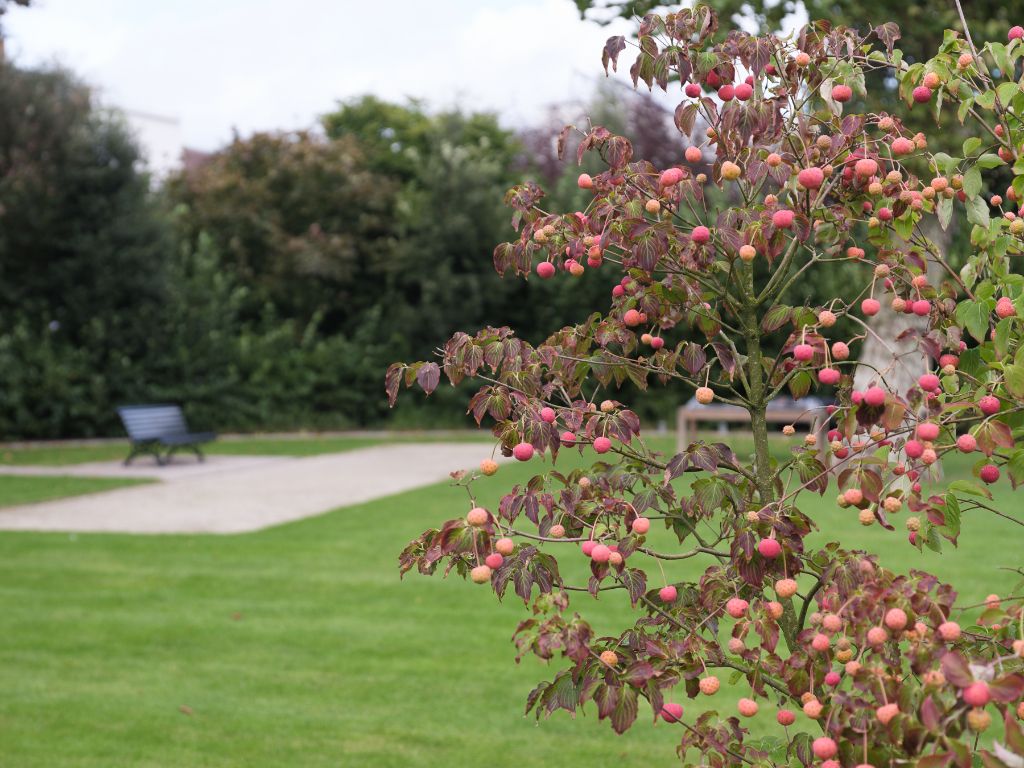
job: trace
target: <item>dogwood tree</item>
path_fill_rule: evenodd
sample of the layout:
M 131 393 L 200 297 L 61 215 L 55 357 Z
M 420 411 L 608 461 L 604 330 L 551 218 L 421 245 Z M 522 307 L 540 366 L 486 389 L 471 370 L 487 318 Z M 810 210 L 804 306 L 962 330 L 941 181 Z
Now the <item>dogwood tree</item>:
M 1024 766 L 1022 607 L 1011 582 L 996 585 L 975 625 L 960 627 L 954 585 L 835 543 L 811 548 L 807 495 L 837 493 L 836 503 L 866 525 L 907 528 L 908 546 L 937 549 L 961 536 L 961 518 L 981 510 L 1017 519 L 994 505 L 989 485 L 1024 483 L 1024 450 L 1016 446 L 1024 423 L 1024 284 L 1012 267 L 1024 249 L 1024 221 L 1015 212 L 1023 190 L 1024 94 L 1016 78 L 1024 52 L 1024 28 L 978 48 L 970 37 L 950 32 L 932 60 L 905 62 L 896 24 L 881 24 L 866 35 L 818 21 L 785 38 L 721 31 L 714 11 L 700 6 L 641 20 L 630 72 L 635 84 L 683 91 L 674 119 L 683 139 L 678 164 L 659 168 L 635 156 L 629 142 L 597 125 L 586 130 L 577 152 L 599 154 L 606 170 L 578 178 L 593 199 L 583 211 L 547 211 L 542 189 L 528 182 L 507 193 L 518 237 L 494 250 L 496 270 L 532 279 L 570 280 L 590 269 L 609 274 L 610 306 L 532 346 L 504 327 L 454 335 L 435 361 L 391 365 L 385 383 L 392 405 L 402 384 L 432 392 L 442 377 L 481 384 L 468 407 L 479 424 L 488 419 L 502 453 L 525 463 L 573 449 L 591 462 L 583 469 L 541 471 L 490 509 L 477 505 L 418 537 L 400 554 L 401 571 L 459 573 L 503 596 L 511 590 L 532 608 L 515 635 L 521 653 L 563 659 L 559 672 L 530 692 L 526 709 L 542 713 L 591 707 L 621 733 L 644 712 L 678 726 L 680 759 L 706 765 L 923 766 Z M 695 442 L 676 455 L 662 456 L 646 447 L 638 418 L 613 392 L 624 382 L 689 386 L 699 402 L 736 405 L 749 412 L 754 454 L 746 461 L 726 443 Z M 927 135 L 906 131 L 902 115 L 857 112 L 867 72 L 888 72 L 908 109 L 977 126 L 959 156 L 929 153 Z M 856 387 L 852 375 L 872 318 L 884 304 L 925 321 L 886 345 L 909 342 L 932 363 L 910 386 L 897 386 L 900 353 Z M 772 457 L 766 411 L 776 397 L 802 398 L 817 387 L 835 394 L 825 461 L 813 436 L 794 437 L 787 459 Z M 637 618 L 617 636 L 597 636 L 585 617 L 587 601 L 607 590 L 625 590 Z M 850 261 L 860 278 L 843 294 L 788 304 L 794 284 Z M 975 246 L 963 270 L 954 270 L 926 233 L 929 220 L 950 227 L 955 211 Z M 684 711 L 682 699 L 715 696 L 723 669 L 745 689 L 736 712 Z M 974 479 L 944 482 L 937 471 L 946 453 L 975 456 Z M 776 710 L 777 739 L 751 741 L 742 722 L 767 706 Z M 659 562 L 705 559 L 699 580 L 665 583 Z M 564 558 L 588 558 L 590 579 L 575 585 L 562 576 Z M 604 68 L 616 68 L 628 41 L 613 36 L 603 50 Z M 488 459 L 458 482 L 468 485 L 499 468 Z M 1001 736 L 977 741 L 999 717 Z M 986 197 L 982 189 L 999 183 L 1006 193 Z M 651 534 L 664 525 L 673 546 Z

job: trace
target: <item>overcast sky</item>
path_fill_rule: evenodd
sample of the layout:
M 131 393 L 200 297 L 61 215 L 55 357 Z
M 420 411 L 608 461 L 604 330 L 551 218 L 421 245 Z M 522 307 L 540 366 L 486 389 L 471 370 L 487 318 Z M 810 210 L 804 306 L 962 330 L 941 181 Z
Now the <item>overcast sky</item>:
M 32 9 L 12 8 L 5 18 L 8 54 L 23 65 L 58 62 L 74 70 L 100 90 L 106 104 L 178 118 L 186 145 L 209 150 L 228 140 L 234 127 L 244 134 L 261 129 L 306 127 L 340 100 L 370 92 L 395 101 L 410 96 L 425 98 L 433 108 L 456 105 L 499 111 L 507 124 L 522 124 L 537 118 L 548 104 L 588 98 L 601 74 L 600 51 L 607 36 L 630 29 L 624 20 L 612 28 L 581 21 L 571 0 L 288 0 L 36 0 Z

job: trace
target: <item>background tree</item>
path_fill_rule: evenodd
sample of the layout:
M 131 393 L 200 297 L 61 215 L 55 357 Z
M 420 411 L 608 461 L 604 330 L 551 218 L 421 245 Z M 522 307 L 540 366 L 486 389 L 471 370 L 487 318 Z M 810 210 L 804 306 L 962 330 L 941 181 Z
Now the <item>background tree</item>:
M 16 363 L 9 357 L 0 374 L 0 390 L 6 401 L 0 412 L 0 431 L 8 435 L 59 436 L 72 433 L 96 434 L 110 428 L 115 415 L 92 413 L 90 402 L 112 403 L 137 396 L 139 379 L 131 361 L 143 359 L 160 340 L 159 309 L 166 296 L 164 261 L 168 236 L 148 192 L 148 179 L 139 169 L 139 151 L 118 117 L 95 107 L 90 90 L 62 70 L 26 70 L 0 62 L 0 208 L 0 343 L 9 355 L 24 354 Z

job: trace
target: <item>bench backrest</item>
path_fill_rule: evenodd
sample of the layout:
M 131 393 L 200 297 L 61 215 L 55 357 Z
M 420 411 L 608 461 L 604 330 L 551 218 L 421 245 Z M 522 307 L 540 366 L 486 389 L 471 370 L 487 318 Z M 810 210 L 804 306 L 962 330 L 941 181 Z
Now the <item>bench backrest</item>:
M 155 404 L 145 405 L 121 406 L 117 410 L 122 422 L 131 440 L 147 440 L 168 436 L 188 434 L 188 430 L 183 413 L 180 407 L 176 405 Z

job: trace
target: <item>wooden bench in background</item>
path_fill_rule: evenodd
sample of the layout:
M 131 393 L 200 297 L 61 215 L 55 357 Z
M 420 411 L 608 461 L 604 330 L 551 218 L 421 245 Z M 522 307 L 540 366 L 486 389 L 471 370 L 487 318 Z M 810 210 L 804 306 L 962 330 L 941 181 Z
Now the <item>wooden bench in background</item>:
M 688 404 L 678 408 L 676 421 L 677 451 L 681 452 L 685 450 L 696 435 L 698 422 L 706 422 L 750 424 L 750 414 L 741 407 L 730 405 L 710 405 Z M 811 432 L 817 436 L 817 445 L 819 458 L 826 467 L 829 455 L 827 436 L 829 419 L 823 406 L 809 410 L 789 408 L 770 409 L 765 412 L 768 423 L 781 424 L 807 424 Z
M 199 445 L 215 440 L 215 434 L 210 432 L 193 433 L 189 431 L 181 408 L 177 405 L 151 404 L 118 407 L 117 411 L 131 441 L 131 450 L 124 462 L 126 466 L 139 454 L 152 454 L 159 465 L 165 464 L 177 450 L 189 450 L 195 453 L 201 463 L 204 459 Z

